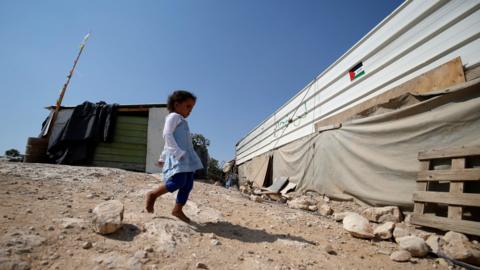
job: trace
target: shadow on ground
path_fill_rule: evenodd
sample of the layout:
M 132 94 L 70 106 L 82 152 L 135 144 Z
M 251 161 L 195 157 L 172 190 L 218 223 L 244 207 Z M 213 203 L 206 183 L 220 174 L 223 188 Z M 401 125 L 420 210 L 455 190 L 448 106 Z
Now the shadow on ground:
M 238 240 L 244 242 L 253 243 L 270 242 L 274 242 L 280 239 L 302 242 L 308 244 L 315 245 L 315 242 L 310 241 L 305 239 L 301 237 L 289 235 L 281 234 L 273 234 L 269 233 L 264 230 L 253 229 L 239 225 L 228 223 L 230 222 L 223 221 L 219 222 L 200 224 L 193 222 L 192 221 L 192 225 L 195 231 L 202 233 L 212 233 L 218 236 L 226 238 Z
M 133 241 L 135 237 L 141 233 L 141 229 L 137 226 L 133 224 L 123 224 L 122 228 L 115 232 L 111 234 L 106 235 L 104 236 L 110 239 L 122 241 Z

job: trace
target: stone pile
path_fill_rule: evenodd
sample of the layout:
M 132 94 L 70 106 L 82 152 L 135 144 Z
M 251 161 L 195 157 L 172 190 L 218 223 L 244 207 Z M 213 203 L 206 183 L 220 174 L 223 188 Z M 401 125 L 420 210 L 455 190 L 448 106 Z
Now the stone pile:
M 469 241 L 468 237 L 461 233 L 450 231 L 443 236 L 418 230 L 406 222 L 402 222 L 402 214 L 398 207 L 390 206 L 385 207 L 373 207 L 363 210 L 361 214 L 350 212 L 335 213 L 334 218 L 335 220 L 343 223 L 343 228 L 356 238 L 385 240 L 387 241 L 394 240 L 398 245 L 398 250 L 390 254 L 391 260 L 398 262 L 406 262 L 413 261 L 412 257 L 421 258 L 427 256 L 429 252 L 445 255 L 452 259 L 475 265 L 480 265 L 480 244 L 476 241 Z
M 248 181 L 239 187 L 239 191 L 244 194 L 249 196 L 249 199 L 255 202 L 260 203 L 267 201 L 274 201 L 286 204 L 289 208 L 303 210 L 317 213 L 323 216 L 331 216 L 334 212 L 333 208 L 329 205 L 330 199 L 324 195 L 320 200 L 321 195 L 317 194 L 311 194 L 311 192 L 304 194 L 298 194 L 294 192 L 290 193 L 273 193 L 265 193 L 259 188 L 255 187 L 252 181 Z

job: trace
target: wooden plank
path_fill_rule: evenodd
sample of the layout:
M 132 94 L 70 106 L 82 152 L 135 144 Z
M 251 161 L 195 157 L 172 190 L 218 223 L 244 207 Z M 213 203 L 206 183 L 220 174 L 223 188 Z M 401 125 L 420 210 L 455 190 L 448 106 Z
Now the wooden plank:
M 99 147 L 107 149 L 126 149 L 141 150 L 146 151 L 147 147 L 145 144 L 138 144 L 122 143 L 118 142 L 106 143 L 101 142 L 103 143 L 99 143 L 97 147 Z
M 458 232 L 474 235 L 480 236 L 480 222 L 471 221 L 465 220 L 456 220 L 448 218 L 435 216 L 425 215 L 420 215 L 413 213 L 411 220 L 412 224 L 418 225 L 440 229 L 446 231 L 452 230 Z
M 423 214 L 424 212 L 425 207 L 425 203 L 419 202 L 414 202 L 414 213 L 419 214 Z M 426 182 L 417 182 L 417 191 L 418 191 L 422 192 L 427 191 L 428 185 L 428 183 Z M 430 161 L 421 161 L 420 164 L 420 171 L 424 171 L 429 170 L 430 166 Z
M 148 125 L 148 117 L 138 116 L 118 116 L 116 120 L 118 124 L 119 123 L 127 123 L 141 125 Z
M 348 109 L 321 120 L 314 124 L 316 129 L 326 126 L 333 125 L 347 121 L 356 115 L 380 104 L 386 103 L 390 100 L 398 97 L 407 93 L 418 94 L 424 94 L 432 92 L 465 82 L 465 76 L 463 70 L 463 66 L 460 57 L 458 57 L 429 71 L 410 80 L 368 100 L 358 104 Z
M 145 157 L 146 155 L 146 151 L 141 149 L 138 150 L 113 148 L 108 148 L 96 147 L 95 150 L 95 154 L 110 155 L 119 155 L 137 157 Z
M 453 194 L 448 192 L 443 192 L 421 191 L 416 191 L 413 195 L 413 201 L 418 202 L 423 202 L 440 203 L 452 205 L 472 206 L 476 207 L 480 207 L 480 194 L 472 193 Z
M 139 130 L 121 129 L 116 129 L 115 132 L 113 140 L 115 140 L 115 136 L 118 135 L 123 136 L 140 137 L 140 138 L 148 136 L 147 135 L 147 130 Z
M 448 158 L 463 157 L 480 155 L 480 146 L 464 146 L 460 147 L 440 149 L 436 149 L 427 151 L 419 152 L 418 157 L 419 160 L 426 160 L 435 159 Z
M 123 123 L 116 123 L 115 128 L 116 129 L 122 129 L 137 130 L 141 131 L 143 130 L 147 130 L 147 125 L 141 124 Z
M 145 164 L 145 161 L 146 157 L 144 156 L 140 157 L 136 156 L 114 155 L 102 154 L 100 153 L 95 153 L 94 156 L 94 161 L 96 162 L 101 161 L 116 162 L 135 163 L 141 164 Z
M 417 176 L 417 181 L 476 181 L 480 180 L 480 168 L 468 168 L 466 169 L 460 169 L 442 170 L 420 171 Z
M 453 219 L 462 220 L 463 210 L 462 206 L 450 206 L 449 204 L 448 209 L 448 217 Z M 458 196 L 462 194 L 464 190 L 464 182 L 450 182 L 450 190 L 449 190 L 452 195 L 458 195 Z M 465 158 L 454 158 L 456 159 L 452 159 L 452 170 L 456 169 L 461 170 L 465 168 Z M 480 175 L 480 170 L 479 172 L 479 177 Z
M 133 144 L 141 144 L 146 145 L 147 143 L 147 138 L 142 138 L 126 136 L 115 136 L 114 139 L 115 142 Z

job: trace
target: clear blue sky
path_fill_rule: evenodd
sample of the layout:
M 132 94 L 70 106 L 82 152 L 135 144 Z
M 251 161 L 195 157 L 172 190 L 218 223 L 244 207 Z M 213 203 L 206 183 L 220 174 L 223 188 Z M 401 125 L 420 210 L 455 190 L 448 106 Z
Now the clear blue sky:
M 383 1 L 373 0 L 359 1 L 281 0 L 226 0 L 116 1 L 41 1 L 1 0 L 0 5 L 0 124 L 1 128 L 0 155 L 7 149 L 16 148 L 24 153 L 27 137 L 38 135 L 42 122 L 47 115 L 45 106 L 54 104 L 84 35 L 91 30 L 92 34 L 64 99 L 64 105 L 77 105 L 86 100 L 125 104 L 154 103 L 165 103 L 168 95 L 173 89 L 187 89 L 198 95 L 198 102 L 189 120 L 192 132 L 201 133 L 211 140 L 210 154 L 221 161 L 233 158 L 235 143 L 295 94 L 333 62 L 398 6 L 402 1 Z

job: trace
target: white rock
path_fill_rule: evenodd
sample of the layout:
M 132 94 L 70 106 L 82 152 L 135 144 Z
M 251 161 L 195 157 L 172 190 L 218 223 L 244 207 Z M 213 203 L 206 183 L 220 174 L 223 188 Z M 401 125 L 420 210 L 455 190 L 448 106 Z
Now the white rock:
M 446 243 L 442 248 L 442 249 L 446 255 L 454 259 L 468 263 L 476 265 L 480 265 L 480 248 L 467 240 L 469 239 L 463 234 L 450 231 L 446 233 L 443 239 Z
M 354 213 L 349 213 L 351 214 L 346 215 L 344 219 L 343 220 L 343 228 L 349 232 L 349 233 L 355 237 L 369 239 L 374 238 L 373 230 L 371 225 L 368 220 L 364 217 L 358 214 Z
M 155 245 L 156 251 L 169 253 L 170 254 L 174 252 L 179 244 L 186 242 L 190 240 L 191 236 L 195 234 L 193 227 L 183 222 L 181 222 L 171 219 L 156 219 L 152 221 L 145 224 L 148 234 L 141 234 L 139 237 L 146 241 L 150 241 L 148 244 Z M 155 242 L 150 242 L 153 240 Z
M 411 224 L 411 222 L 412 214 L 407 214 L 406 216 L 405 214 L 404 221 L 406 224 Z
M 414 235 L 415 235 L 425 240 L 425 241 L 432 235 L 433 235 L 432 233 L 423 231 L 421 230 L 414 230 L 413 236 Z
M 346 217 L 345 216 L 351 213 L 355 213 L 353 212 L 341 212 L 337 213 L 337 212 L 333 214 L 333 217 L 335 221 L 339 222 L 344 221 L 342 220 Z
M 401 249 L 406 250 L 413 256 L 416 257 L 423 257 L 427 255 L 429 251 L 429 249 L 425 242 L 422 238 L 415 236 L 410 235 L 412 236 L 405 236 L 398 239 L 399 245 Z
M 308 210 L 314 212 L 318 210 L 318 207 L 315 205 L 309 205 L 308 208 Z
M 372 222 L 376 222 L 381 223 L 389 221 L 394 222 L 400 222 L 402 219 L 402 215 L 400 209 L 396 206 L 387 206 L 385 207 L 373 207 L 365 209 L 362 213 L 362 215 Z
M 440 249 L 440 242 L 439 244 L 440 239 L 441 238 L 436 235 L 430 235 L 426 241 L 427 246 L 428 245 L 430 249 L 433 253 L 437 254 Z
M 251 200 L 258 203 L 262 203 L 263 201 L 263 199 L 259 196 L 255 195 L 251 195 L 250 197 L 250 201 Z
M 397 262 L 406 262 L 410 260 L 411 259 L 411 255 L 408 251 L 404 250 L 399 250 L 401 251 L 397 251 L 393 252 L 390 256 L 390 259 Z
M 466 241 L 468 242 L 469 240 L 464 234 L 452 231 L 449 231 L 442 237 L 443 239 L 447 243 L 454 241 Z
M 394 237 L 396 242 L 398 243 L 398 239 L 403 237 L 413 235 L 413 233 L 414 229 L 407 226 L 406 224 L 402 223 L 396 223 L 393 232 L 393 237 Z
M 82 245 L 82 248 L 85 249 L 90 249 L 92 247 L 92 243 L 90 241 L 86 241 L 88 242 L 84 242 Z
M 143 250 L 138 250 L 140 251 L 135 252 L 134 257 L 135 257 L 139 259 L 146 258 L 148 257 L 148 253 L 147 252 Z
M 214 239 L 212 241 L 211 239 L 211 244 L 214 246 L 220 245 L 221 244 L 218 240 Z
M 379 238 L 385 240 L 392 238 L 392 232 L 395 226 L 395 223 L 389 221 L 376 227 L 374 231 L 374 235 Z
M 308 210 L 308 208 L 310 205 L 308 201 L 303 197 L 299 197 L 288 201 L 287 202 L 288 207 L 292 208 L 293 209 L 299 209 Z
M 112 201 L 107 201 L 100 204 L 95 207 L 93 211 L 94 216 L 93 221 L 94 228 L 97 233 L 104 234 L 109 234 L 114 232 L 121 228 L 123 224 L 122 223 L 123 219 L 124 207 L 120 201 L 116 200 L 110 200 Z
M 322 204 L 319 209 L 319 213 L 324 216 L 328 216 L 332 214 L 333 214 L 333 210 L 330 205 L 326 204 Z
M 186 215 L 190 217 L 194 220 L 199 223 L 214 223 L 222 221 L 224 221 L 224 217 L 221 211 L 218 210 L 204 205 L 199 205 L 189 200 L 183 209 Z

